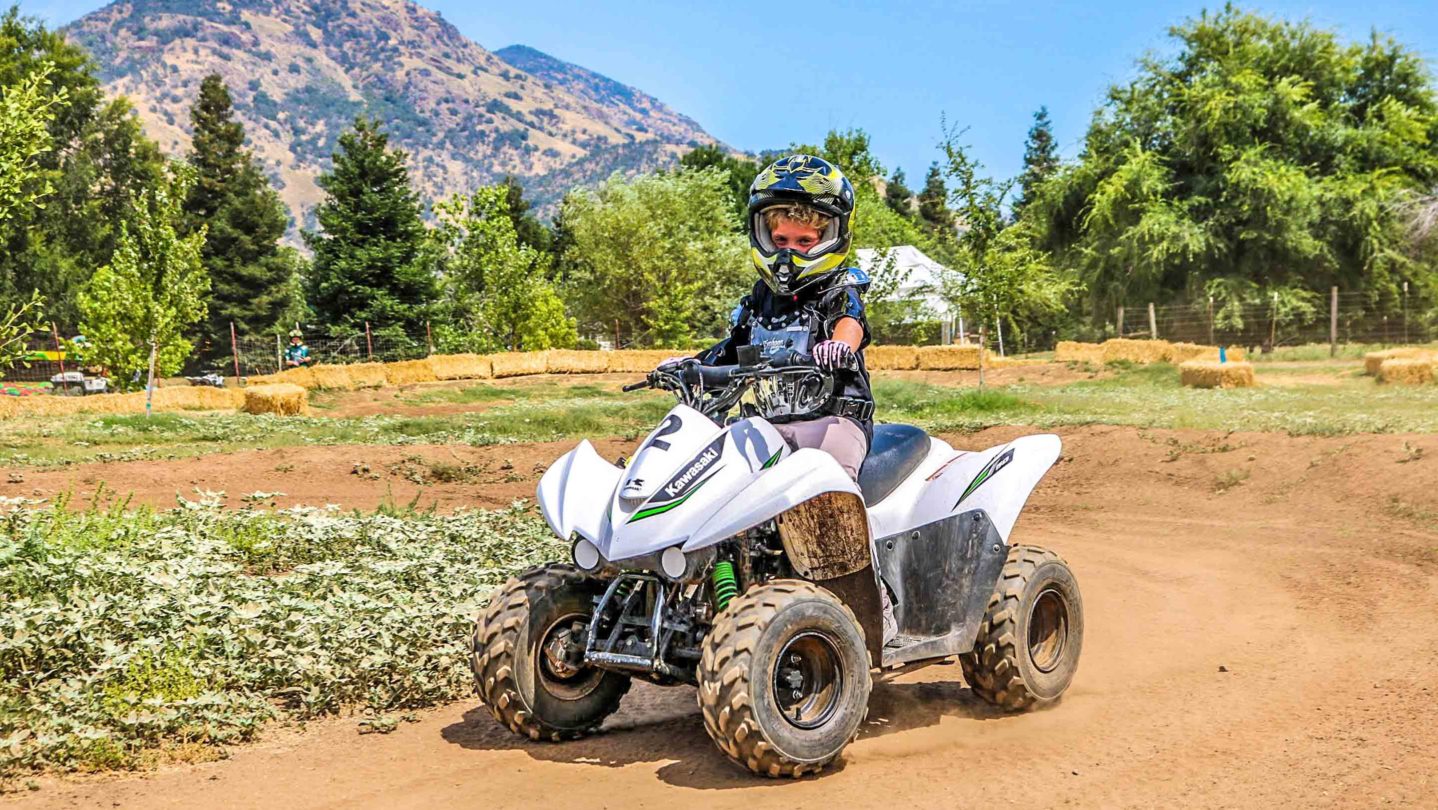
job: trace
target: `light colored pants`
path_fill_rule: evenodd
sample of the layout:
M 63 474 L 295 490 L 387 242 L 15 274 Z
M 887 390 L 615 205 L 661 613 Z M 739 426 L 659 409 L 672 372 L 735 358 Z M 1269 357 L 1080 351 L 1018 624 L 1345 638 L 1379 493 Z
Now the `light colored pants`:
M 835 415 L 820 418 L 774 425 L 775 428 L 793 449 L 812 448 L 823 450 L 835 458 L 850 477 L 857 481 L 859 470 L 868 451 L 868 443 L 864 431 L 853 420 Z

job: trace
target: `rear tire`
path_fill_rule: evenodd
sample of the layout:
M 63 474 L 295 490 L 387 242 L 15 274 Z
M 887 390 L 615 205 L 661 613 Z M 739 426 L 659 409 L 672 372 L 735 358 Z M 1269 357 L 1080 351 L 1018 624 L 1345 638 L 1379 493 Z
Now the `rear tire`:
M 851 610 L 827 590 L 801 580 L 777 580 L 752 588 L 736 598 L 716 619 L 712 633 L 705 639 L 698 674 L 698 697 L 706 731 L 730 759 L 759 775 L 797 777 L 822 770 L 854 739 L 865 716 L 871 687 L 870 664 L 862 630 Z
M 489 604 L 476 621 L 472 642 L 471 667 L 480 701 L 499 722 L 517 734 L 536 740 L 576 739 L 596 731 L 606 717 L 616 711 L 631 682 L 627 676 L 562 659 L 551 653 L 564 648 L 564 636 L 584 629 L 593 610 L 595 586 L 573 566 L 557 564 L 531 569 L 510 580 L 491 596 Z
M 982 700 L 1008 711 L 1017 711 L 1058 698 L 1069 686 L 1079 663 L 1084 625 L 1082 602 L 1076 580 L 1065 562 L 1056 553 L 1034 546 L 1012 546 L 971 652 L 959 656 L 965 680 Z

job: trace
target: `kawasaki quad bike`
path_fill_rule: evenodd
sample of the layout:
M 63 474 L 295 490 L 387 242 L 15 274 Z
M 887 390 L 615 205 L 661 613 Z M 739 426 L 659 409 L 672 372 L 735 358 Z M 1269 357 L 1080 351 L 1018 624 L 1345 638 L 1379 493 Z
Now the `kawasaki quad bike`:
M 1028 436 L 982 452 L 962 452 L 912 426 L 878 425 L 857 485 L 830 454 L 812 448 L 792 451 L 767 419 L 807 413 L 829 401 L 835 381 L 806 356 L 783 350 L 766 362 L 741 349 L 739 366 L 701 366 L 695 361 L 659 368 L 636 386 L 670 390 L 680 400 L 627 463 L 609 463 L 585 440 L 546 470 L 537 489 L 542 515 L 560 538 L 572 543 L 572 562 L 531 569 L 501 586 L 475 623 L 471 663 L 481 701 L 500 723 L 535 740 L 570 740 L 594 731 L 615 710 L 635 677 L 663 685 L 696 684 L 705 730 L 730 758 L 760 775 L 797 776 L 822 770 L 854 739 L 865 716 L 872 680 L 956 656 L 975 695 L 1011 711 L 1059 698 L 1074 676 L 1082 644 L 1083 614 L 1077 582 L 1062 559 L 1046 549 L 1010 544 L 1010 533 L 1030 493 L 1061 452 L 1056 435 Z M 739 418 L 720 422 L 744 398 Z

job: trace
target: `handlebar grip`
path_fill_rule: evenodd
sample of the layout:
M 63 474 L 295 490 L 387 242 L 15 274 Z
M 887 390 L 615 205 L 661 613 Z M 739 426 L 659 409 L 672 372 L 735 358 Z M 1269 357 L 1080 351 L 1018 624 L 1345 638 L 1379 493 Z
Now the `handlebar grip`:
M 651 383 L 647 380 L 625 385 L 620 389 L 624 392 L 631 392 L 651 387 Z

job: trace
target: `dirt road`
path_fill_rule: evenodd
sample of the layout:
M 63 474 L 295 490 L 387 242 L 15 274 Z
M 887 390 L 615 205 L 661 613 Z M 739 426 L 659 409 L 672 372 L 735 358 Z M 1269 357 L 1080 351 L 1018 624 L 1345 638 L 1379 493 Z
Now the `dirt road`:
M 1326 439 L 1090 427 L 1066 432 L 1065 458 L 1037 492 L 1015 540 L 1051 546 L 1069 560 L 1083 589 L 1088 624 L 1083 659 L 1072 690 L 1055 706 L 1029 714 L 1002 717 L 975 701 L 954 666 L 932 667 L 875 688 L 866 729 L 835 769 L 794 783 L 758 780 L 726 763 L 702 731 L 691 689 L 636 688 L 601 736 L 568 745 L 537 744 L 512 738 L 470 702 L 438 709 L 386 736 L 358 736 L 354 720 L 338 720 L 236 750 L 228 761 L 117 778 L 42 780 L 40 791 L 0 800 L 17 807 L 254 808 L 509 808 L 844 807 L 1435 807 L 1438 788 L 1438 437 L 1373 436 Z M 1000 428 L 954 442 L 987 447 L 1020 432 Z

